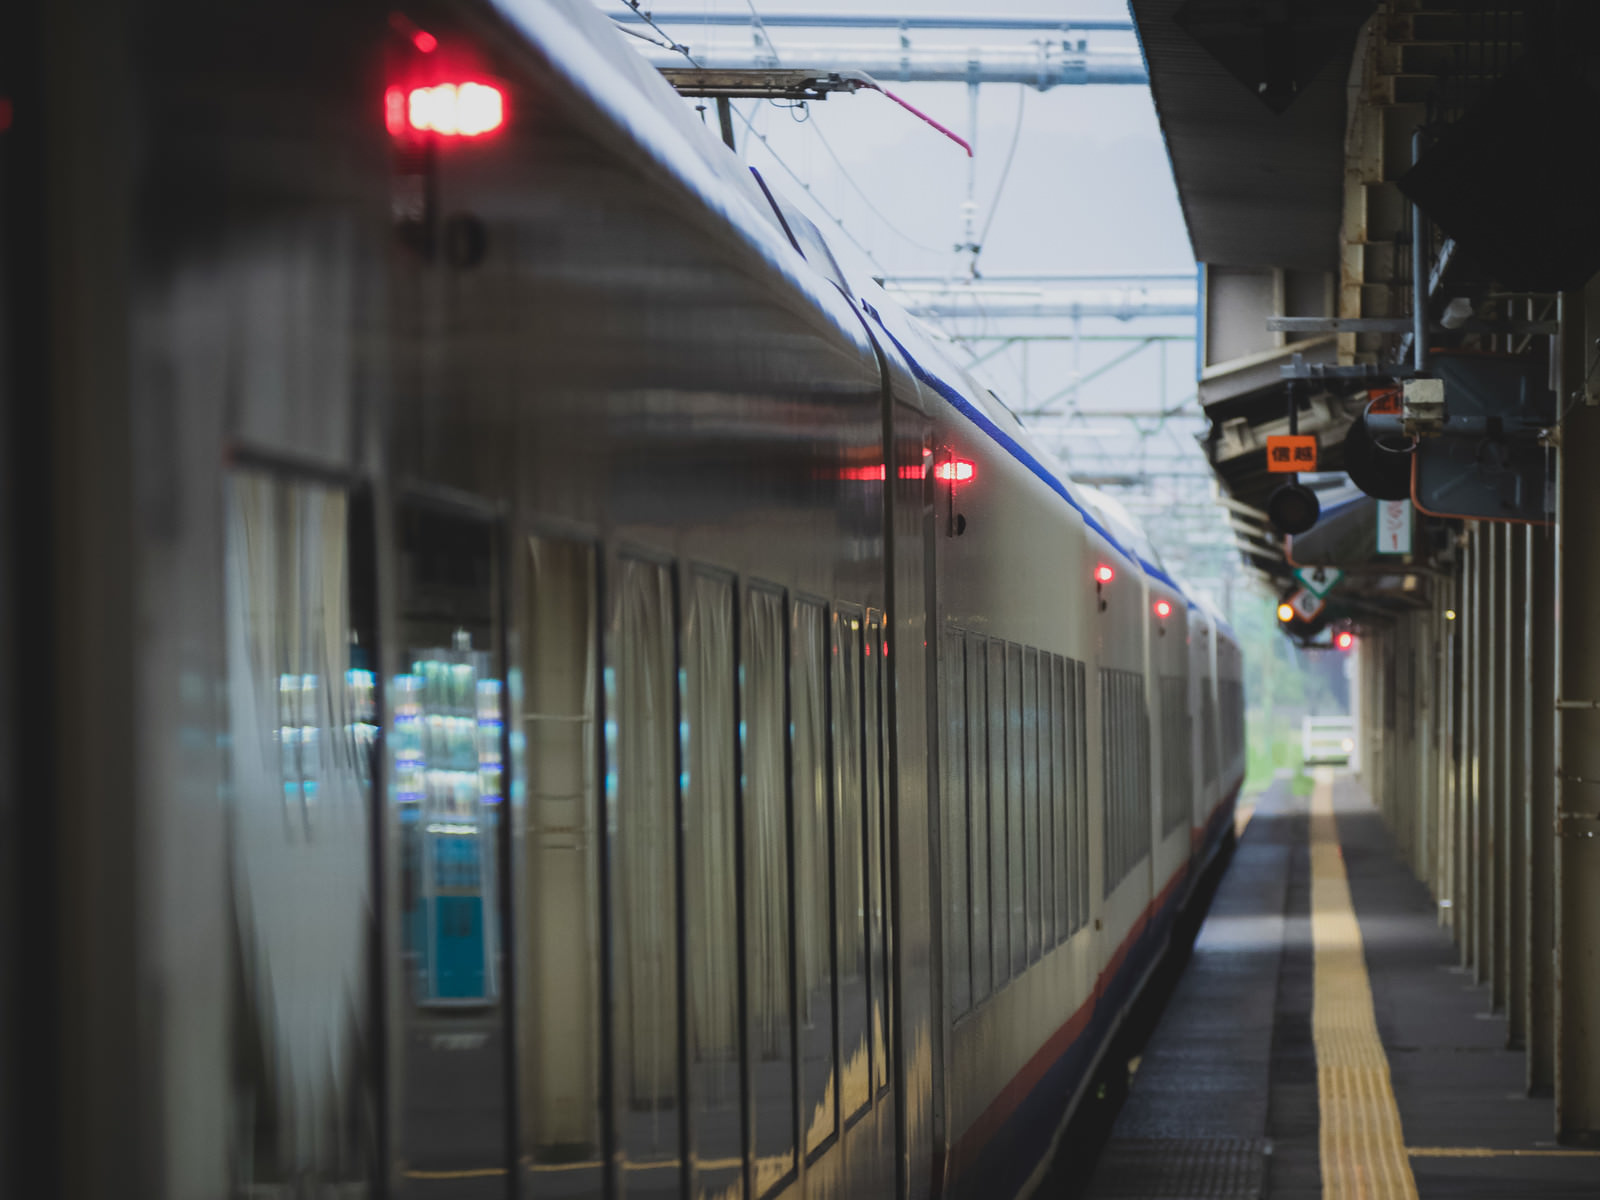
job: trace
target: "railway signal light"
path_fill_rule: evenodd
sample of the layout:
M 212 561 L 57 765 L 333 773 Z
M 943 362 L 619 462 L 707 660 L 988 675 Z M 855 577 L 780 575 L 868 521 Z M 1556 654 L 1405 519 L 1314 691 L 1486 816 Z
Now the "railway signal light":
M 951 459 L 938 465 L 935 472 L 939 480 L 952 483 L 961 483 L 970 482 L 975 476 L 975 464 L 969 460 L 957 459 Z
M 1276 611 L 1277 619 L 1283 623 L 1289 623 L 1294 619 L 1296 614 L 1293 606 L 1286 602 L 1279 604 Z
M 1338 649 L 1342 651 L 1347 651 L 1351 649 L 1355 640 L 1353 634 L 1347 631 L 1339 633 L 1336 637 L 1335 642 Z
M 390 87 L 385 94 L 385 123 L 391 135 L 398 137 L 431 133 L 444 137 L 479 137 L 501 127 L 505 120 L 505 99 L 503 91 L 493 84 L 469 80 L 456 83 L 449 82 L 412 88 Z

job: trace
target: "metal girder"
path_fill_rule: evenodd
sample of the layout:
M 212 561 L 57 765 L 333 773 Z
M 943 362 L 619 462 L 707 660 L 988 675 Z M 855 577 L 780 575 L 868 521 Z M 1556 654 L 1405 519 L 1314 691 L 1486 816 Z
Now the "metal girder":
M 709 69 L 698 67 L 663 67 L 661 73 L 680 95 L 687 97 L 730 99 L 740 98 L 821 101 L 836 92 L 852 93 L 862 86 L 858 80 L 847 80 L 838 75 L 806 70 L 789 70 L 773 67 L 753 69 Z
M 860 28 L 1086 32 L 1132 32 L 1133 24 L 1127 19 L 1017 16 L 906 15 L 883 12 L 782 12 L 762 13 L 758 19 L 747 13 L 657 9 L 650 12 L 651 20 L 663 25 L 682 24 L 753 27 Z M 629 9 L 606 14 L 618 21 L 643 22 L 643 15 Z
M 1194 317 L 1195 297 L 1188 292 L 1099 292 L 1069 293 L 1033 298 L 1002 297 L 954 290 L 939 294 L 895 293 L 908 310 L 918 316 L 940 320 L 1064 320 L 1084 318 L 1105 318 L 1123 320 L 1163 317 Z
M 1411 317 L 1306 317 L 1274 316 L 1265 319 L 1268 332 L 1301 333 L 1406 333 L 1414 330 Z M 1559 331 L 1559 323 L 1554 321 L 1520 320 L 1488 320 L 1471 319 L 1449 326 L 1435 321 L 1430 327 L 1433 332 L 1551 335 Z
M 1061 85 L 1146 85 L 1149 79 L 1138 51 L 1078 51 L 1043 43 L 1029 47 L 993 46 L 953 50 L 947 47 L 911 48 L 833 44 L 784 45 L 780 61 L 770 47 L 730 43 L 688 46 L 694 66 L 711 71 L 762 72 L 797 68 L 814 77 L 860 72 L 884 82 L 949 82 L 975 84 L 1024 84 L 1042 91 Z M 657 68 L 674 69 L 683 66 L 684 56 L 671 48 L 642 45 L 639 50 Z
M 899 273 L 880 277 L 877 282 L 888 288 L 950 288 L 976 285 L 1005 285 L 1028 284 L 1048 286 L 1088 283 L 1116 283 L 1142 285 L 1157 283 L 1196 282 L 1194 271 L 1135 272 L 1094 272 L 984 273 L 969 281 L 953 277 L 948 273 L 919 272 Z

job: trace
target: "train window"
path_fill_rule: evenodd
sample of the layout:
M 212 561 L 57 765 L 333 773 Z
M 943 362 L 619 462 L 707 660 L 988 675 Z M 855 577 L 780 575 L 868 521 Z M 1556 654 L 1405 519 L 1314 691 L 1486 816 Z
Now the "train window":
M 1067 711 L 1067 845 L 1072 846 L 1071 887 L 1067 904 L 1067 927 L 1074 933 L 1082 929 L 1088 914 L 1085 898 L 1087 886 L 1083 877 L 1088 871 L 1088 826 L 1083 809 L 1083 779 L 1086 773 L 1083 761 L 1083 726 L 1088 718 L 1083 705 L 1083 693 L 1080 675 L 1082 664 L 1070 661 L 1066 665 Z
M 1104 894 L 1108 896 L 1122 877 L 1125 788 L 1125 767 L 1123 757 L 1120 681 L 1114 670 L 1101 668 L 1101 707 L 1104 786 L 1104 843 L 1102 850 L 1104 877 Z
M 1204 782 L 1207 793 L 1206 800 L 1209 805 L 1212 799 L 1210 792 L 1218 781 L 1217 717 L 1215 696 L 1213 691 L 1214 681 L 1205 681 L 1202 686 L 1202 763 Z
M 278 1195 L 299 1189 L 366 1194 L 375 1184 L 377 1099 L 366 1053 L 381 1037 L 372 1024 L 373 758 L 377 735 L 370 591 L 371 538 L 364 505 L 353 504 L 342 490 L 242 470 L 228 477 L 224 511 L 228 758 L 226 792 L 237 981 L 230 1021 L 236 1072 L 228 1125 L 237 1137 L 232 1168 L 240 1191 Z
M 808 1154 L 824 1146 L 837 1130 L 832 923 L 832 843 L 829 814 L 826 623 L 823 606 L 798 599 L 792 606 L 790 642 L 791 755 L 793 788 L 796 921 L 803 1127 Z
M 837 964 L 841 1066 L 839 1078 L 841 1110 L 847 1122 L 864 1110 L 870 1100 L 870 1001 L 868 993 L 865 903 L 866 883 L 864 776 L 865 762 L 864 725 L 862 716 L 863 634 L 860 613 L 834 612 L 831 680 L 835 786 Z
M 1161 720 L 1163 732 L 1161 750 L 1163 773 L 1162 818 L 1162 833 L 1169 834 L 1185 823 L 1192 807 L 1190 756 L 1192 744 L 1192 724 L 1187 703 L 1188 681 L 1185 676 L 1163 676 L 1160 686 Z
M 1067 700 L 1064 659 L 1053 654 L 1049 659 L 1049 688 L 1051 699 L 1051 718 L 1048 725 L 1047 752 L 1050 761 L 1051 809 L 1056 853 L 1054 898 L 1057 941 L 1065 941 L 1074 929 L 1070 900 L 1075 874 L 1069 837 L 1068 787 L 1066 777 L 1066 761 Z
M 1065 921 L 1061 913 L 1061 900 L 1064 894 L 1065 852 L 1059 800 L 1059 786 L 1054 749 L 1055 741 L 1054 731 L 1060 726 L 1060 705 L 1054 682 L 1055 656 L 1041 651 L 1039 685 L 1040 695 L 1039 742 L 1041 823 L 1045 840 L 1044 899 L 1046 948 L 1053 947 L 1065 938 Z
M 757 1193 L 764 1196 L 796 1171 L 790 953 L 789 801 L 785 751 L 787 715 L 784 596 L 760 586 L 747 591 L 743 625 L 743 819 L 749 1084 Z
M 991 958 L 990 873 L 990 829 L 986 663 L 986 641 L 973 634 L 965 642 L 965 687 L 967 755 L 967 794 L 969 798 L 971 887 L 970 895 L 971 919 L 972 1000 L 975 1004 L 990 995 L 993 970 Z
M 511 689 L 517 709 L 512 741 L 514 779 L 525 779 L 521 865 L 517 890 L 517 911 L 524 914 L 518 963 L 518 1077 L 525 1194 L 541 1198 L 575 1190 L 598 1191 L 601 1185 L 600 1044 L 598 803 L 596 758 L 597 646 L 596 554 L 593 546 L 537 536 L 527 542 L 520 684 Z
M 1022 649 L 1021 685 L 1023 814 L 1024 820 L 1023 854 L 1025 863 L 1025 919 L 1027 954 L 1029 962 L 1039 959 L 1042 943 L 1042 882 L 1040 877 L 1042 854 L 1041 823 L 1039 818 L 1038 731 L 1038 654 L 1033 647 Z
M 987 690 L 985 711 L 988 715 L 988 745 L 990 832 L 990 883 L 993 972 L 993 990 L 998 991 L 1011 974 L 1010 910 L 1007 863 L 1008 847 L 1007 792 L 1006 787 L 1005 648 L 1002 642 L 992 639 L 987 646 Z
M 686 598 L 681 679 L 684 722 L 680 728 L 682 762 L 686 973 L 688 1006 L 689 1117 L 696 1163 L 695 1196 L 722 1197 L 739 1193 L 742 1176 L 738 941 L 737 730 L 734 587 L 731 577 L 697 570 L 691 574 Z
M 1029 841 L 1026 829 L 1024 795 L 1022 729 L 1022 655 L 1020 646 L 1008 643 L 1005 647 L 1005 716 L 1006 782 L 1008 865 L 1007 891 L 1010 907 L 1010 964 L 1012 977 L 1020 976 L 1028 962 L 1026 902 L 1026 890 L 1030 871 L 1027 866 L 1025 849 Z
M 868 611 L 864 680 L 864 708 L 867 755 L 867 806 L 869 881 L 868 892 L 872 1077 L 874 1094 L 888 1085 L 890 1056 L 888 1044 L 890 1007 L 889 998 L 887 895 L 887 815 L 890 741 L 888 736 L 885 691 L 891 679 L 885 657 L 888 647 L 885 626 L 879 614 Z
M 940 691 L 945 710 L 943 793 L 945 818 L 941 830 L 945 860 L 946 929 L 947 933 L 945 957 L 951 1013 L 958 1017 L 971 1007 L 971 971 L 968 916 L 969 874 L 967 852 L 968 811 L 966 765 L 967 738 L 966 728 L 965 642 L 961 630 L 948 629 L 944 640 Z
M 1078 888 L 1077 927 L 1082 928 L 1087 924 L 1090 914 L 1090 864 L 1088 768 L 1088 733 L 1087 666 L 1083 662 L 1074 663 L 1076 697 L 1074 710 L 1076 782 L 1075 801 L 1078 837 L 1075 847 L 1078 870 Z
M 609 633 L 606 672 L 607 811 L 612 989 L 612 1047 L 617 1153 L 629 1173 L 630 1189 L 649 1194 L 676 1194 L 679 1134 L 676 912 L 678 726 L 673 581 L 670 567 L 624 557 L 618 563 Z
M 1061 842 L 1066 848 L 1061 874 L 1062 897 L 1061 905 L 1066 925 L 1062 930 L 1062 938 L 1070 938 L 1083 922 L 1078 906 L 1078 859 L 1082 858 L 1083 838 L 1082 830 L 1078 829 L 1077 730 L 1078 717 L 1076 664 L 1067 658 L 1056 661 L 1056 684 L 1061 695 L 1061 709 L 1056 720 L 1056 765 L 1061 772 L 1057 786 L 1061 791 Z
M 1137 672 L 1111 668 L 1101 668 L 1102 730 L 1106 770 L 1105 799 L 1107 830 L 1104 845 L 1104 860 L 1107 867 L 1104 894 L 1108 895 L 1149 852 L 1149 727 L 1143 676 Z
M 394 723 L 390 741 L 401 846 L 401 939 L 409 976 L 409 1004 L 402 1013 L 404 1099 L 399 1154 L 414 1174 L 411 1187 L 423 1189 L 431 1171 L 461 1167 L 502 1169 L 508 1160 L 506 1017 L 503 1003 L 502 864 L 506 861 L 502 806 L 503 691 L 499 677 L 498 564 L 493 527 L 483 518 L 419 503 L 402 508 L 397 518 L 401 591 L 399 603 L 400 667 L 391 688 Z

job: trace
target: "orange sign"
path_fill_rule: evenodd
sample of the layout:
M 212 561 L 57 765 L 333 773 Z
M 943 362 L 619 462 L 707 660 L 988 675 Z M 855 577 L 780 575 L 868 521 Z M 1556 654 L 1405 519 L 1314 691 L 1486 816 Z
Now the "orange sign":
M 1267 464 L 1269 473 L 1289 473 L 1303 471 L 1315 471 L 1317 467 L 1318 442 L 1315 436 L 1295 436 L 1282 435 L 1267 437 Z

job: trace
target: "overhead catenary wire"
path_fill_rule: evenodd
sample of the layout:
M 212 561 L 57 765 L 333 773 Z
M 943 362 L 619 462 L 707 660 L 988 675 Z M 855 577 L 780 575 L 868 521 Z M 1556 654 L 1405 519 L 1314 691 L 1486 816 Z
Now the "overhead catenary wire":
M 812 127 L 827 154 L 846 183 L 873 215 L 892 233 L 913 247 L 926 253 L 939 254 L 944 252 L 916 240 L 903 232 L 895 222 L 882 212 L 856 181 L 833 148 L 818 124 L 813 123 Z M 767 30 L 754 0 L 745 0 L 752 18 L 775 62 L 781 67 L 782 61 L 777 48 Z M 842 221 L 834 219 L 842 227 Z
M 816 195 L 812 188 L 773 148 L 768 138 L 757 130 L 749 117 L 735 105 L 730 105 L 730 109 L 744 125 L 748 132 L 759 141 L 782 170 L 811 197 L 813 203 L 882 274 L 887 272 L 872 253 Z M 622 0 L 636 15 L 665 39 L 668 44 L 663 47 L 680 54 L 694 66 L 700 66 L 687 46 L 676 42 L 672 35 L 656 23 L 649 12 L 641 8 L 641 0 Z M 625 33 L 631 32 L 644 40 L 650 40 L 614 21 L 614 26 Z M 759 24 L 761 17 L 751 2 L 751 12 Z M 838 160 L 829 147 L 829 154 Z M 766 37 L 764 25 L 762 31 Z
M 973 275 L 977 275 L 978 262 L 995 219 L 1018 148 L 1024 119 L 1027 89 L 1019 86 L 1017 111 L 1012 138 L 989 211 L 974 252 L 972 265 Z
M 833 149 L 819 126 L 813 123 L 812 127 L 823 147 L 840 172 L 844 180 L 866 206 L 891 232 L 911 246 L 930 254 L 942 254 L 946 252 L 927 245 L 911 237 L 900 229 L 897 224 L 881 211 L 877 207 L 855 180 Z
M 701 65 L 691 54 L 688 46 L 677 42 L 666 30 L 656 23 L 650 12 L 641 8 L 641 0 L 622 0 L 637 16 L 666 40 L 665 48 L 681 55 L 697 68 Z M 613 25 L 625 32 L 631 32 L 614 19 Z M 641 40 L 651 40 L 646 38 Z
M 768 138 L 757 130 L 750 118 L 736 106 L 732 106 L 732 111 L 744 125 L 748 132 L 762 144 L 772 158 L 795 183 L 803 189 L 826 217 L 833 222 L 850 242 L 880 271 L 884 269 L 872 252 L 847 228 L 842 219 L 829 210 L 815 194 L 810 184 L 801 177 L 773 148 Z

